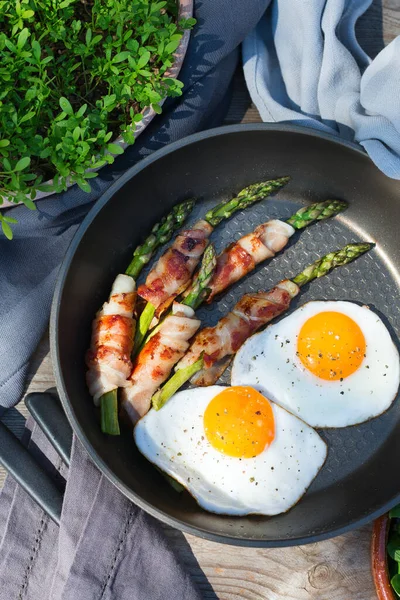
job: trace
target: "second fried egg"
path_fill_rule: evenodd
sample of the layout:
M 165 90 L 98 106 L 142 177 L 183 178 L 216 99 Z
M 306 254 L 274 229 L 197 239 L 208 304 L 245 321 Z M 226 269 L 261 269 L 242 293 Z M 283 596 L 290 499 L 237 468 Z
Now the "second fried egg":
M 232 385 L 250 385 L 314 427 L 342 427 L 360 423 L 381 414 L 390 406 L 397 394 L 400 378 L 399 354 L 386 327 L 378 315 L 367 307 L 344 301 L 314 301 L 306 304 L 281 321 L 249 339 L 242 347 L 236 356 L 232 372 Z

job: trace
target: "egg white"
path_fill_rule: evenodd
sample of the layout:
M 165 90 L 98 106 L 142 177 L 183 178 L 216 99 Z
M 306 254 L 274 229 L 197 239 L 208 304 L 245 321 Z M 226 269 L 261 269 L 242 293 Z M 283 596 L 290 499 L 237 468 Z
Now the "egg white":
M 203 422 L 204 413 L 211 399 L 223 390 L 223 385 L 177 392 L 160 411 L 151 410 L 137 424 L 134 430 L 134 439 L 139 450 L 147 459 L 182 484 L 194 497 L 200 506 L 211 512 L 230 515 L 260 514 L 265 515 L 275 515 L 286 511 L 299 501 L 326 460 L 327 448 L 325 443 L 314 430 L 282 408 L 271 403 L 275 420 L 275 438 L 269 447 L 256 457 L 242 459 L 228 456 L 214 449 L 206 438 Z
M 386 327 L 378 315 L 367 307 L 344 301 L 315 301 L 306 304 L 278 323 L 270 326 L 263 332 L 255 335 L 244 344 L 235 357 L 232 372 L 232 385 L 250 385 L 275 402 L 314 427 L 343 427 L 360 423 L 370 419 L 384 412 L 390 406 L 397 394 L 400 378 L 399 354 Z M 362 330 L 366 343 L 366 355 L 359 369 L 341 381 L 329 381 L 319 378 L 307 370 L 296 355 L 298 335 L 303 324 L 313 315 L 327 311 L 341 312 L 354 320 Z

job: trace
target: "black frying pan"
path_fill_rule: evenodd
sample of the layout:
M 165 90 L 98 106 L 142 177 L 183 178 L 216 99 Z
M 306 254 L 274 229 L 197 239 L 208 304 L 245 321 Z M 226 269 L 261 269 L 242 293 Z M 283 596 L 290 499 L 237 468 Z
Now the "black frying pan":
M 192 196 L 200 198 L 193 220 L 223 198 L 227 198 L 251 182 L 290 174 L 292 182 L 275 196 L 240 214 L 213 234 L 217 249 L 271 217 L 286 217 L 304 203 L 334 197 L 349 200 L 349 210 L 334 221 L 319 223 L 295 238 L 282 254 L 235 286 L 211 307 L 202 308 L 200 313 L 205 323 L 215 323 L 244 291 L 266 289 L 284 277 L 290 277 L 318 256 L 352 241 L 377 241 L 376 249 L 356 262 L 312 283 L 297 300 L 297 306 L 311 299 L 346 299 L 368 304 L 381 315 L 397 344 L 400 331 L 399 268 L 400 183 L 384 176 L 359 148 L 328 135 L 290 126 L 257 124 L 222 128 L 192 136 L 171 145 L 142 161 L 121 177 L 97 203 L 77 233 L 62 266 L 54 299 L 51 321 L 51 343 L 58 389 L 66 412 L 75 432 L 100 470 L 131 500 L 161 520 L 182 530 L 217 541 L 253 546 L 281 546 L 315 541 L 344 532 L 373 519 L 400 501 L 400 482 L 398 471 L 400 452 L 400 403 L 397 399 L 385 414 L 359 426 L 320 432 L 330 446 L 326 464 L 301 501 L 287 513 L 273 518 L 259 517 L 231 518 L 207 513 L 186 493 L 178 495 L 137 451 L 128 430 L 120 438 L 108 438 L 100 432 L 97 413 L 85 385 L 84 353 L 89 344 L 91 323 L 96 311 L 107 297 L 115 275 L 125 270 L 133 249 L 156 222 L 179 200 Z

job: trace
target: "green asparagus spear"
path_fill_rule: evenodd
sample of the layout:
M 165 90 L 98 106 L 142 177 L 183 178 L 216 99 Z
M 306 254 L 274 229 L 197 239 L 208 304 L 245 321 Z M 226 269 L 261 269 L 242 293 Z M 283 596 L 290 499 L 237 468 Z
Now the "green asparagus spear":
M 140 349 L 145 338 L 155 313 L 155 306 L 148 301 L 139 318 L 136 329 L 134 342 L 133 355 L 136 356 Z
M 206 213 L 205 220 L 214 227 L 219 224 L 222 220 L 230 218 L 237 211 L 242 210 L 271 194 L 274 191 L 278 190 L 288 183 L 290 177 L 283 177 L 278 179 L 253 184 L 241 190 L 237 196 L 229 201 L 221 203 Z
M 173 376 L 166 382 L 166 384 L 155 393 L 152 398 L 152 405 L 154 409 L 159 410 L 170 398 L 177 391 L 196 373 L 203 368 L 204 361 L 202 355 L 200 358 L 192 364 L 175 372 Z
M 335 268 L 341 266 L 346 265 L 374 247 L 373 243 L 355 243 L 347 245 L 341 249 L 330 253 L 319 259 L 307 267 L 300 273 L 291 280 L 300 287 L 313 280 L 327 274 Z M 204 364 L 203 355 L 197 361 L 181 369 L 177 370 L 171 378 L 152 396 L 152 404 L 154 409 L 158 410 L 169 400 L 171 396 L 183 386 L 192 376 L 203 368 Z
M 102 432 L 111 435 L 120 435 L 120 430 L 118 420 L 118 409 L 117 388 L 102 395 L 100 399 L 101 419 L 101 428 Z
M 200 268 L 197 274 L 194 278 L 190 287 L 186 293 L 182 303 L 196 310 L 206 298 L 211 290 L 207 287 L 213 275 L 217 262 L 215 249 L 213 245 L 209 244 L 204 252 Z
M 307 267 L 292 279 L 300 288 L 314 279 L 321 277 L 327 274 L 336 267 L 346 265 L 374 247 L 374 244 L 370 243 L 353 243 L 345 246 L 341 249 L 330 253 L 319 259 Z
M 180 228 L 187 217 L 192 210 L 195 202 L 195 199 L 189 199 L 173 207 L 170 213 L 154 226 L 151 232 L 142 245 L 138 246 L 134 252 L 132 260 L 125 273 L 136 280 L 142 269 L 151 259 L 158 247 L 170 240 L 174 231 Z
M 292 215 L 286 222 L 291 225 L 294 229 L 298 230 L 307 226 L 316 221 L 327 219 L 333 217 L 347 208 L 348 204 L 346 201 L 336 200 L 327 200 L 322 202 L 318 202 L 302 208 Z

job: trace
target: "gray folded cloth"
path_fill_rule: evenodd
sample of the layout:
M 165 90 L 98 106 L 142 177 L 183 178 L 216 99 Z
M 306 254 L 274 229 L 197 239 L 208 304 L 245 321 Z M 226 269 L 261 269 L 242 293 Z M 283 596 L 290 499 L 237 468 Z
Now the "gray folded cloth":
M 36 458 L 58 482 L 60 486 L 66 485 L 60 529 L 9 476 L 2 491 L 0 505 L 0 600 L 199 600 L 201 596 L 194 582 L 178 561 L 157 522 L 125 498 L 95 467 L 78 441 L 74 438 L 69 471 L 36 424 L 30 419 L 24 434 L 24 441 Z
M 371 4 L 371 0 L 272 0 L 265 15 L 246 39 L 243 45 L 243 58 L 246 81 L 252 98 L 265 122 L 286 122 L 303 125 L 331 133 L 361 144 L 379 168 L 389 177 L 400 179 L 400 36 L 395 39 L 372 60 L 361 47 L 356 35 L 356 22 Z

